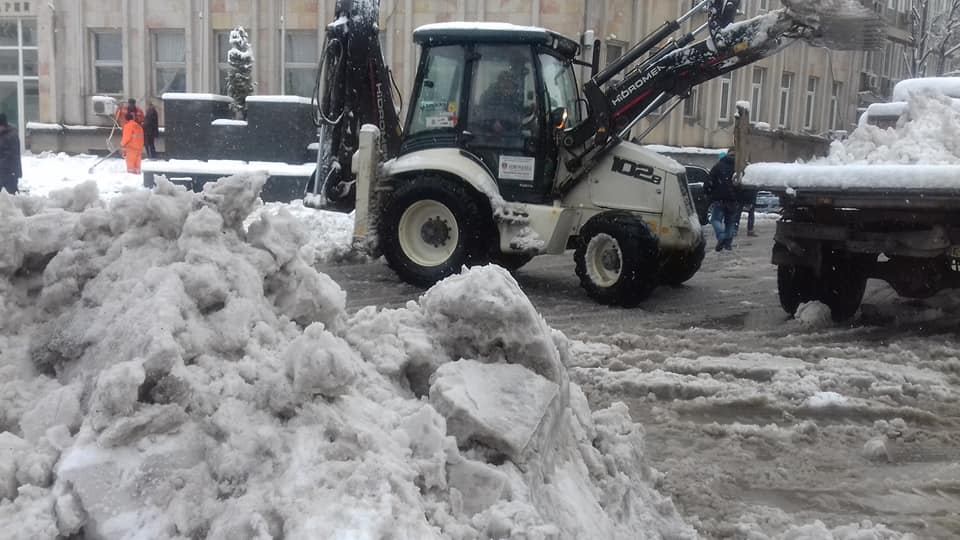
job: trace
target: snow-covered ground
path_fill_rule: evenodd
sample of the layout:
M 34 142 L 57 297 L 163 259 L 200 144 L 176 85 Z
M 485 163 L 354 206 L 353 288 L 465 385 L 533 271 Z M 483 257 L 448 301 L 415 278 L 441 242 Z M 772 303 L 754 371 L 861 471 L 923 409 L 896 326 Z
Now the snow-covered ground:
M 835 327 L 816 304 L 805 306 L 795 321 L 777 307 L 775 269 L 769 264 L 773 222 L 760 219 L 757 238 L 740 237 L 733 252 L 710 253 L 701 272 L 682 288 L 661 288 L 638 310 L 611 309 L 592 303 L 578 286 L 570 257 L 540 257 L 512 277 L 494 268 L 477 269 L 425 292 L 403 284 L 381 262 L 362 260 L 349 250 L 351 218 L 287 205 L 260 205 L 244 183 L 232 182 L 200 197 L 166 187 L 150 194 L 117 162 L 96 170 L 97 185 L 85 184 L 89 159 L 48 156 L 25 161 L 25 189 L 50 198 L 0 198 L 0 538 L 55 538 L 81 532 L 84 538 L 676 538 L 952 538 L 960 534 L 960 295 L 945 293 L 926 301 L 901 301 L 887 287 L 872 283 L 863 309 L 851 326 Z

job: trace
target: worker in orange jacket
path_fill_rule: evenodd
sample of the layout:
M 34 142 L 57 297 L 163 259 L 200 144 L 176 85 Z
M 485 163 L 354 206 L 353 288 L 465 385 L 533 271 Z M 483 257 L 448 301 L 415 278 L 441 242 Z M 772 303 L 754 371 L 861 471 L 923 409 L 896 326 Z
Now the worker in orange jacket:
M 142 127 L 135 119 L 134 113 L 128 112 L 126 116 L 126 121 L 123 127 L 123 135 L 121 143 L 121 147 L 124 151 L 128 173 L 137 174 L 141 174 L 141 167 L 142 155 L 144 147 L 144 132 Z

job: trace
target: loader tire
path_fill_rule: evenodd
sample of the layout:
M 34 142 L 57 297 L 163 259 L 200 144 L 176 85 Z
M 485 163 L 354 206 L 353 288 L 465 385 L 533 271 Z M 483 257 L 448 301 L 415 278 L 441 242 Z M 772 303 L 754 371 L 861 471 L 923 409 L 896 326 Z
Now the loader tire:
M 460 271 L 462 267 L 487 264 L 490 238 L 494 237 L 491 213 L 482 203 L 479 196 L 460 182 L 437 175 L 423 175 L 400 185 L 384 205 L 378 227 L 381 248 L 388 264 L 403 281 L 421 287 L 428 287 L 445 278 Z
M 678 287 L 693 277 L 699 270 L 705 257 L 706 240 L 701 240 L 694 249 L 693 251 L 680 254 L 671 255 L 661 269 L 661 281 L 664 283 L 673 287 Z
M 609 212 L 592 217 L 581 229 L 575 254 L 576 272 L 583 287 L 591 298 L 602 304 L 634 307 L 647 298 L 658 285 L 659 263 L 659 250 L 657 240 L 642 220 L 627 213 Z

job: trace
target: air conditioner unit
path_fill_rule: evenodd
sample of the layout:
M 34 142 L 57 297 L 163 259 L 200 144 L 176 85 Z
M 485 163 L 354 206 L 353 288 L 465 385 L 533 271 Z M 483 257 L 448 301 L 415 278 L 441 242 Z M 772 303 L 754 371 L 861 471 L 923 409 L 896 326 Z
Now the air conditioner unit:
M 879 79 L 878 75 L 870 73 L 868 76 L 868 84 L 869 88 L 874 89 L 879 89 Z
M 95 114 L 99 116 L 105 116 L 112 117 L 116 114 L 117 108 L 117 101 L 115 98 L 107 96 L 92 96 L 92 107 Z

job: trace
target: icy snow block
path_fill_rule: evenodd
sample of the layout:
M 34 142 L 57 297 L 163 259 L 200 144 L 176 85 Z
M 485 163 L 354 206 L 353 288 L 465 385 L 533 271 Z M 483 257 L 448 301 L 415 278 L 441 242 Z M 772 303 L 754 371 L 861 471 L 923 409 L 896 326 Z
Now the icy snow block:
M 485 510 L 494 505 L 498 501 L 506 498 L 510 495 L 508 478 L 506 474 L 487 464 L 472 460 L 464 460 L 447 466 L 448 484 L 450 488 L 457 489 L 462 494 L 463 510 L 466 515 L 472 516 Z
M 315 323 L 306 328 L 303 335 L 294 340 L 282 354 L 295 392 L 306 395 L 320 394 L 326 397 L 335 398 L 347 393 L 358 376 L 360 359 L 344 340 L 331 334 L 321 323 Z
M 541 428 L 559 394 L 558 385 L 520 365 L 510 364 L 485 364 L 472 360 L 463 360 L 441 365 L 434 375 L 429 395 L 431 404 L 447 419 L 447 432 L 455 436 L 460 447 L 467 447 L 473 442 L 479 442 L 506 455 L 514 462 L 521 463 L 530 442 Z
M 17 495 L 17 489 L 19 485 L 17 478 L 17 461 L 20 454 L 28 451 L 29 445 L 23 440 L 9 432 L 0 433 L 0 500 L 7 499 L 13 500 Z
M 82 390 L 79 384 L 62 387 L 42 397 L 33 407 L 22 416 L 19 423 L 23 436 L 27 441 L 35 442 L 45 435 L 48 429 L 60 425 L 65 425 L 74 433 L 79 427 L 82 419 L 80 412 L 80 399 Z
M 567 377 L 550 328 L 508 271 L 495 265 L 472 268 L 462 273 L 448 277 L 434 286 L 421 297 L 420 304 L 429 321 L 438 329 L 437 338 L 451 358 L 469 358 L 488 359 L 490 363 L 503 362 L 522 365 L 552 381 L 562 383 Z

